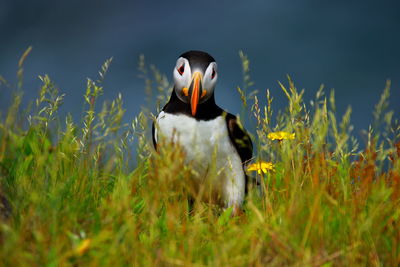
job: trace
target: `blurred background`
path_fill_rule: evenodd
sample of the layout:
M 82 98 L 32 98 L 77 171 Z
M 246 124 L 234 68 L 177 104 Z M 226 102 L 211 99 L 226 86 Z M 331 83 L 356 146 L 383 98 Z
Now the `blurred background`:
M 286 75 L 290 74 L 298 89 L 306 88 L 305 97 L 307 103 L 313 98 L 320 85 L 324 83 L 328 96 L 330 89 L 335 89 L 338 114 L 340 118 L 350 104 L 353 109 L 352 121 L 356 136 L 372 122 L 372 111 L 382 92 L 387 78 L 392 80 L 390 109 L 395 110 L 395 117 L 399 118 L 400 108 L 400 1 L 369 1 L 257 0 L 241 1 L 237 0 L 163 1 L 159 0 L 147 1 L 80 1 L 76 0 L 64 1 L 37 0 L 32 1 L 0 0 L 0 74 L 11 83 L 15 83 L 18 60 L 27 47 L 32 45 L 33 49 L 25 63 L 24 104 L 36 98 L 40 85 L 38 75 L 48 74 L 66 96 L 60 114 L 72 113 L 76 119 L 80 118 L 87 77 L 97 80 L 100 67 L 107 58 L 114 58 L 104 84 L 105 92 L 102 100 L 115 98 L 121 92 L 127 111 L 125 118 L 128 121 L 138 114 L 145 102 L 144 81 L 139 78 L 137 67 L 140 54 L 144 54 L 147 63 L 153 64 L 170 79 L 177 57 L 183 52 L 194 49 L 207 51 L 217 60 L 219 68 L 219 79 L 216 92 L 217 104 L 235 114 L 239 114 L 241 110 L 240 98 L 235 87 L 243 85 L 241 63 L 238 53 L 241 49 L 249 57 L 251 78 L 255 83 L 253 89 L 258 89 L 262 96 L 267 88 L 271 90 L 275 109 L 281 109 L 288 103 L 277 81 L 287 84 Z M 0 91 L 0 111 L 3 115 L 11 102 L 11 89 L 1 86 Z

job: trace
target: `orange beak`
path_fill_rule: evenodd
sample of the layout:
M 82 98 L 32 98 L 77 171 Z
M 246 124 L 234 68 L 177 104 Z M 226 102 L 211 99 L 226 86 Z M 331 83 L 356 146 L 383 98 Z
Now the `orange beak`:
M 201 87 L 200 89 L 201 83 L 201 73 L 199 72 L 195 72 L 193 75 L 193 79 L 191 99 L 191 108 L 192 116 L 195 116 L 197 110 L 198 102 L 199 102 Z

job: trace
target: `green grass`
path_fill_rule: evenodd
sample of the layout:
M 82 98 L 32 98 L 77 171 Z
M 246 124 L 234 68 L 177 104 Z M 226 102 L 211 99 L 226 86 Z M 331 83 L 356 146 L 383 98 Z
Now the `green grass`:
M 225 211 L 216 206 L 199 201 L 195 202 L 193 209 L 189 209 L 188 196 L 196 196 L 190 186 L 190 167 L 185 165 L 184 154 L 180 148 L 171 144 L 164 144 L 159 154 L 152 149 L 149 127 L 153 117 L 146 109 L 127 124 L 123 123 L 124 111 L 121 97 L 99 106 L 99 98 L 103 91 L 102 82 L 111 60 L 103 64 L 99 80 L 88 80 L 83 100 L 86 108 L 81 122 L 76 122 L 69 116 L 65 119 L 59 117 L 57 111 L 64 98 L 58 91 L 48 76 L 41 77 L 42 86 L 37 99 L 28 110 L 21 109 L 23 65 L 27 52 L 20 61 L 14 101 L 0 121 L 0 169 L 1 193 L 13 208 L 1 207 L 0 236 L 0 259 L 5 266 L 112 265 L 245 266 L 249 265 L 262 266 L 266 265 L 333 266 L 377 265 L 396 266 L 400 264 L 400 126 L 388 110 L 389 82 L 373 114 L 373 127 L 366 131 L 367 141 L 363 150 L 359 152 L 358 141 L 351 135 L 350 108 L 341 119 L 336 119 L 334 92 L 326 97 L 322 87 L 311 104 L 305 104 L 302 97 L 303 91 L 299 92 L 291 80 L 281 86 L 283 91 L 264 94 L 248 93 L 252 87 L 248 73 L 248 60 L 242 52 L 245 85 L 239 91 L 243 101 L 242 119 L 251 120 L 257 125 L 252 138 L 257 151 L 254 161 L 272 161 L 275 165 L 275 171 L 260 175 L 263 195 L 253 186 L 244 204 L 245 214 L 231 218 L 229 209 Z M 169 82 L 153 67 L 147 68 L 142 57 L 139 68 L 146 83 L 146 90 L 149 103 L 164 104 L 169 94 Z M 274 94 L 286 94 L 288 101 L 287 109 L 274 114 L 271 105 Z M 268 133 L 278 130 L 295 133 L 295 140 L 273 141 L 267 138 Z M 11 86 L 1 77 L 2 86 Z

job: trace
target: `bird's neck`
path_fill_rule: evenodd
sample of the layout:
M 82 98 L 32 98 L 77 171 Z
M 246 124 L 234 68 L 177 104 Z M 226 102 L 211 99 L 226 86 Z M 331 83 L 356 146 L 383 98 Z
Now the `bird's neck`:
M 186 103 L 179 99 L 175 92 L 174 88 L 168 103 L 164 106 L 163 111 L 174 114 L 184 114 L 188 116 L 193 117 L 198 120 L 210 120 L 215 118 L 219 116 L 223 113 L 223 109 L 220 108 L 215 102 L 214 92 L 205 102 L 198 105 L 196 114 L 194 117 L 191 113 L 191 107 L 189 103 Z

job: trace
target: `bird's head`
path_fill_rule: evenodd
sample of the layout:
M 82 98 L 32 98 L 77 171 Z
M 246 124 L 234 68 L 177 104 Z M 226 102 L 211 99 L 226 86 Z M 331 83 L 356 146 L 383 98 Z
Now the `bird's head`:
M 192 116 L 195 116 L 198 105 L 203 103 L 209 99 L 213 94 L 217 79 L 217 65 L 213 57 L 207 53 L 199 51 L 188 51 L 180 56 L 177 61 L 173 72 L 174 82 L 174 89 L 176 94 L 181 101 L 190 104 Z

